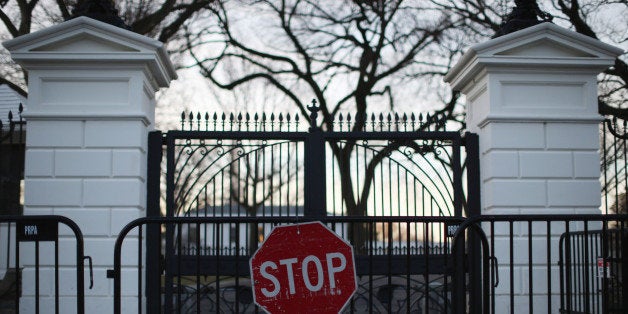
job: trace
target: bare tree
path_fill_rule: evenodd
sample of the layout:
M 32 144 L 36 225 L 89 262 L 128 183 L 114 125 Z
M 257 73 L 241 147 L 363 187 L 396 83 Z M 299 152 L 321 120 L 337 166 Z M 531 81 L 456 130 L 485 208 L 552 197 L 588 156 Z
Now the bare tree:
M 320 107 L 322 129 L 332 130 L 334 118 L 339 112 L 351 110 L 359 117 L 365 116 L 368 110 L 376 111 L 397 106 L 397 88 L 406 88 L 419 77 L 438 77 L 446 73 L 459 47 L 449 49 L 440 43 L 449 41 L 448 34 L 455 26 L 446 14 L 422 5 L 420 1 L 349 1 L 327 2 L 298 0 L 294 1 L 225 1 L 211 8 L 217 20 L 200 33 L 188 33 L 188 48 L 202 72 L 212 83 L 224 89 L 237 91 L 243 85 L 259 82 L 271 86 L 288 100 L 304 116 L 308 116 L 306 99 L 314 97 Z M 342 182 L 349 214 L 364 215 L 364 208 L 359 206 L 350 187 L 351 178 L 346 172 Z M 356 143 L 341 146 L 332 144 L 333 154 L 343 166 L 341 172 L 350 171 L 348 159 Z M 442 105 L 438 113 L 461 123 L 461 117 L 456 110 L 458 95 L 453 94 Z M 356 130 L 363 128 L 366 121 L 358 119 L 352 127 Z M 242 18 L 251 12 L 257 12 L 257 18 L 247 21 Z M 246 23 L 259 23 L 252 28 Z
M 458 39 L 460 35 L 448 12 L 440 11 L 426 1 L 329 1 L 299 0 L 262 0 L 258 1 L 237 0 L 220 2 L 210 9 L 215 17 L 202 32 L 187 32 L 187 48 L 203 75 L 217 87 L 238 93 L 242 87 L 258 84 L 274 89 L 281 102 L 287 103 L 304 117 L 308 117 L 309 99 L 315 99 L 322 117 L 315 126 L 325 130 L 333 130 L 335 117 L 350 110 L 355 118 L 350 130 L 362 130 L 365 126 L 367 113 L 395 109 L 408 99 L 408 90 L 418 91 L 444 75 L 464 48 Z M 365 174 L 359 179 L 352 175 L 356 170 L 350 161 L 359 144 L 354 139 L 344 142 L 328 142 L 339 170 L 341 193 L 347 216 L 366 216 L 368 198 L 377 166 L 392 152 L 404 146 L 413 147 L 416 143 L 393 141 L 372 156 L 364 167 Z M 443 128 L 444 124 L 436 121 L 447 120 L 464 127 L 458 94 L 446 93 L 431 106 L 437 109 L 433 118 L 420 126 L 424 128 Z M 368 239 L 367 226 L 352 224 L 348 231 L 354 245 L 360 249 Z
M 15 38 L 31 32 L 72 18 L 77 15 L 76 9 L 82 7 L 97 7 L 96 10 L 112 10 L 107 14 L 120 15 L 130 30 L 159 40 L 165 43 L 172 43 L 172 53 L 180 52 L 176 42 L 181 39 L 182 29 L 190 26 L 197 22 L 198 15 L 207 9 L 216 0 L 164 0 L 156 1 L 134 0 L 124 0 L 117 3 L 117 10 L 113 0 L 54 0 L 2 0 L 0 4 L 0 19 L 5 30 L 4 39 Z M 2 76 L 20 85 L 25 85 L 23 70 L 10 62 L 7 56 L 3 62 Z
M 580 0 L 547 0 L 538 2 L 540 8 L 553 16 L 555 23 L 570 28 L 579 33 L 611 44 L 625 47 L 628 39 L 626 35 L 628 28 L 628 2 L 624 1 L 608 0 L 588 1 Z M 430 0 L 442 10 L 451 12 L 459 25 L 470 32 L 481 35 L 487 38 L 494 35 L 499 29 L 504 18 L 514 3 L 510 1 L 498 0 L 468 0 L 456 1 Z M 605 70 L 599 81 L 599 110 L 601 114 L 612 114 L 628 120 L 628 66 L 626 62 L 628 54 L 624 53 L 615 60 L 615 64 Z M 513 1 L 517 2 L 526 2 L 534 3 L 538 1 Z

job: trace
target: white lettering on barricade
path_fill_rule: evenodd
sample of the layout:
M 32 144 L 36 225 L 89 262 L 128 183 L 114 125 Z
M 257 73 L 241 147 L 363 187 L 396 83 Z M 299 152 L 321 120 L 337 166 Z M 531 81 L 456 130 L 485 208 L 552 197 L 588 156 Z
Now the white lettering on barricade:
M 38 230 L 36 225 L 27 225 L 23 227 L 25 228 L 24 233 L 26 235 L 38 235 Z

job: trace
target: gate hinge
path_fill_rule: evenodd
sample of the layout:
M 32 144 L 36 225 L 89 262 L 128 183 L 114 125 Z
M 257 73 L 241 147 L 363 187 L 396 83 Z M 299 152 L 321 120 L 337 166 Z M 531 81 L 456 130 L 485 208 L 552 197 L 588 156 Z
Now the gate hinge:
M 113 279 L 115 278 L 115 274 L 116 274 L 115 270 L 111 269 L 107 269 L 106 272 L 106 277 L 109 279 Z

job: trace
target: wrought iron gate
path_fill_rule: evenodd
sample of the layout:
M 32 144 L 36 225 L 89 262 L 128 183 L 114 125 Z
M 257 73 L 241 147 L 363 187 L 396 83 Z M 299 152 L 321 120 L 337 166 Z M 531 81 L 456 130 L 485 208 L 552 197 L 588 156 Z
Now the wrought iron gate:
M 235 306 L 240 311 L 253 306 L 249 297 L 247 260 L 275 224 L 321 220 L 354 245 L 362 295 L 355 298 L 348 310 L 356 312 L 361 297 L 369 309 L 383 308 L 385 312 L 396 312 L 410 308 L 414 301 L 424 312 L 432 305 L 446 313 L 450 312 L 452 263 L 450 239 L 445 232 L 461 223 L 463 218 L 477 215 L 479 210 L 478 140 L 475 134 L 445 131 L 445 120 L 441 116 L 403 115 L 338 116 L 330 131 L 317 127 L 317 107 L 311 105 L 308 131 L 300 131 L 302 124 L 298 115 L 202 114 L 182 114 L 181 131 L 152 132 L 149 137 L 148 220 L 136 222 L 127 232 L 146 230 L 146 293 L 149 312 L 180 310 L 191 300 L 193 309 Z M 160 168 L 166 170 L 163 187 Z M 421 297 L 413 297 L 415 291 L 425 291 Z M 480 267 L 472 262 L 467 267 Z

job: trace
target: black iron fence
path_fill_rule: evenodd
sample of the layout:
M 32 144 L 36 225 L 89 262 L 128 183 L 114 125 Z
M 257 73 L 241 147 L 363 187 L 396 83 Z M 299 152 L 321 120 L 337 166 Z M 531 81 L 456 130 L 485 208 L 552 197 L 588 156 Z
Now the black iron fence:
M 25 122 L 22 117 L 23 107 L 20 103 L 16 118 L 11 110 L 8 114 L 8 123 L 4 124 L 0 118 L 0 215 L 19 215 L 22 211 L 20 199 L 21 195 L 21 180 L 23 179 L 24 171 L 25 141 Z
M 317 126 L 316 115 L 317 107 L 311 107 L 310 122 L 302 123 L 297 115 L 204 114 L 182 114 L 182 130 L 167 132 L 162 140 L 158 134 L 153 134 L 149 154 L 154 160 L 151 164 L 149 174 L 162 169 L 165 174 L 164 187 L 156 183 L 154 195 L 149 193 L 149 199 L 157 199 L 164 194 L 166 207 L 159 215 L 199 217 L 250 216 L 463 216 L 470 214 L 463 186 L 465 179 L 474 183 L 477 179 L 477 135 L 445 130 L 446 120 L 443 116 L 383 114 L 366 116 L 339 115 L 328 131 Z M 165 164 L 159 164 L 165 151 Z M 312 128 L 302 130 L 304 124 Z
M 615 213 L 628 213 L 627 200 L 626 198 L 628 185 L 628 159 L 627 157 L 628 147 L 626 146 L 628 138 L 628 122 L 618 117 L 609 116 L 601 123 L 601 152 L 602 154 L 601 163 L 602 203 L 602 209 L 604 214 Z
M 628 310 L 624 285 L 626 281 L 626 215 L 574 215 L 478 216 L 464 219 L 476 209 L 479 184 L 463 184 L 477 171 L 476 136 L 421 128 L 422 124 L 438 128 L 435 118 L 386 116 L 355 117 L 337 121 L 335 130 L 327 132 L 320 130 L 298 131 L 298 118 L 241 116 L 185 116 L 184 126 L 190 130 L 151 134 L 148 177 L 149 215 L 160 216 L 161 184 L 159 171 L 165 149 L 164 169 L 178 169 L 169 173 L 164 185 L 167 218 L 153 217 L 136 220 L 125 228 L 116 245 L 115 268 L 108 274 L 114 278 L 115 304 L 119 310 L 121 289 L 137 291 L 138 298 L 146 297 L 147 303 L 138 302 L 137 312 L 256 312 L 250 286 L 248 259 L 274 225 L 320 220 L 355 245 L 359 288 L 345 312 L 417 313 L 516 313 L 523 304 L 530 313 L 623 313 Z M 55 308 L 59 313 L 58 240 L 18 238 L 14 232 L 38 222 L 37 217 L 6 216 L 0 220 L 0 235 L 6 275 L 0 289 L 15 308 L 26 286 L 38 312 L 41 291 L 38 260 L 47 257 L 53 271 Z M 602 209 L 604 213 L 626 213 L 627 164 L 626 159 L 626 122 L 609 118 L 602 126 Z M 140 257 L 132 267 L 137 277 L 123 279 L 121 250 L 129 234 L 139 239 L 136 249 Z M 23 144 L 23 122 L 20 118 L 1 134 L 4 143 Z M 70 227 L 76 238 L 76 286 L 82 292 L 83 259 L 79 260 L 80 230 Z M 19 260 L 26 248 L 32 251 L 33 263 Z M 460 224 L 455 242 L 445 231 Z M 82 312 L 84 293 L 78 292 L 77 310 Z M 315 171 L 304 169 L 305 161 L 316 164 Z M 52 256 L 41 256 L 42 250 L 55 252 Z M 351 178 L 351 184 L 343 185 L 343 178 Z M 23 277 L 24 268 L 34 276 Z M 306 177 L 316 178 L 314 187 Z M 69 221 L 59 220 L 60 224 L 71 225 Z
M 92 261 L 89 257 L 84 256 L 82 232 L 76 224 L 68 218 L 60 216 L 0 216 L 0 239 L 6 251 L 6 255 L 0 263 L 4 272 L 4 276 L 0 282 L 0 313 L 62 313 L 70 311 L 81 314 L 85 311 L 84 290 L 84 260 Z
M 628 262 L 624 259 L 628 251 L 628 230 L 623 226 L 624 220 L 621 224 L 599 230 L 567 232 L 562 235 L 560 241 L 561 308 L 564 312 L 573 313 L 625 313 L 628 309 L 628 296 L 624 291 L 624 283 L 628 282 Z
M 320 220 L 344 239 L 351 239 L 349 224 L 363 224 L 371 237 L 365 247 L 355 250 L 356 271 L 358 278 L 358 290 L 344 310 L 348 313 L 374 312 L 381 313 L 515 313 L 521 311 L 531 313 L 624 313 L 628 310 L 624 285 L 628 277 L 626 258 L 627 251 L 628 215 L 504 215 L 467 218 L 440 217 L 325 217 Z M 254 304 L 249 271 L 250 252 L 242 246 L 221 241 L 228 231 L 235 230 L 236 243 L 251 224 L 258 227 L 260 240 L 268 235 L 273 226 L 309 221 L 301 217 L 173 217 L 169 218 L 141 218 L 126 226 L 116 244 L 113 271 L 116 313 L 120 313 L 120 293 L 124 290 L 153 301 L 148 302 L 147 313 L 261 312 Z M 164 230 L 170 225 L 175 231 L 173 259 L 163 259 L 162 271 L 158 285 L 143 284 L 144 260 L 140 257 L 136 262 L 124 261 L 137 266 L 137 278 L 123 278 L 121 253 L 126 244 L 125 237 L 139 237 L 152 226 Z M 198 249 L 202 237 L 197 237 L 193 248 L 185 248 L 182 230 L 193 224 L 198 236 L 204 228 L 211 230 L 212 245 L 209 250 Z M 148 262 L 159 257 L 147 257 Z
M 506 215 L 502 216 L 480 216 L 467 219 L 459 228 L 455 237 L 476 235 L 480 238 L 482 271 L 481 275 L 482 289 L 481 297 L 466 304 L 458 299 L 454 305 L 458 309 L 467 309 L 475 303 L 475 308 L 482 308 L 484 313 L 624 313 L 628 310 L 624 285 L 627 279 L 626 264 L 625 236 L 628 231 L 628 215 Z M 462 277 L 465 282 L 455 282 L 455 287 L 463 288 L 473 280 L 469 277 Z
M 274 226 L 310 221 L 305 217 L 163 217 L 159 218 L 141 218 L 129 224 L 122 230 L 115 247 L 114 269 L 109 273 L 114 280 L 115 313 L 121 313 L 121 291 L 130 291 L 139 298 L 147 297 L 147 313 L 222 313 L 250 313 L 263 311 L 254 304 L 250 278 L 249 261 L 251 253 L 239 240 L 245 237 L 244 230 L 257 230 L 255 236 L 261 240 L 268 235 Z M 363 247 L 354 249 L 358 287 L 357 291 L 345 309 L 347 313 L 375 312 L 380 313 L 455 313 L 452 299 L 466 299 L 475 292 L 465 289 L 454 296 L 453 276 L 456 269 L 464 276 L 473 265 L 462 248 L 458 262 L 454 262 L 451 238 L 447 233 L 448 227 L 460 225 L 464 219 L 452 217 L 344 217 L 332 216 L 319 219 L 340 236 L 348 240 L 355 238 L 351 233 L 358 229 L 350 226 L 360 224 L 369 236 Z M 124 278 L 122 252 L 128 244 L 124 242 L 125 238 L 142 238 L 144 232 L 152 227 L 157 230 L 173 229 L 175 234 L 173 241 L 174 254 L 169 259 L 162 259 L 158 256 L 147 256 L 145 261 L 163 260 L 161 271 L 157 276 L 160 280 L 149 281 L 155 274 L 144 277 L 142 270 L 148 266 L 141 255 L 137 261 L 124 261 L 125 265 L 136 265 L 137 272 L 126 272 L 137 274 L 136 278 Z M 190 224 L 195 226 L 196 237 L 192 247 L 185 247 L 183 232 Z M 206 231 L 211 237 L 210 248 L 203 248 L 200 234 Z M 235 229 L 235 243 L 223 240 L 226 235 Z M 139 301 L 137 312 L 142 313 L 143 309 Z M 169 241 L 163 233 L 160 242 Z
M 149 260 L 163 259 L 163 268 L 154 263 L 146 264 L 146 286 L 155 289 L 163 285 L 164 294 L 147 290 L 148 305 L 152 307 L 161 299 L 170 300 L 184 289 L 177 280 L 198 276 L 216 278 L 226 276 L 238 278 L 247 274 L 247 261 L 274 225 L 302 220 L 321 220 L 335 224 L 330 226 L 350 242 L 359 256 L 357 264 L 359 275 L 384 276 L 377 283 L 398 281 L 391 274 L 406 276 L 410 282 L 421 282 L 427 287 L 439 287 L 435 276 L 443 276 L 444 294 L 449 294 L 450 274 L 445 275 L 443 258 L 449 258 L 449 244 L 442 238 L 445 220 L 475 215 L 479 209 L 479 167 L 477 134 L 446 131 L 446 118 L 438 115 L 379 114 L 375 115 L 338 115 L 335 121 L 319 125 L 317 119 L 318 106 L 309 106 L 309 120 L 302 124 L 298 115 L 232 114 L 181 114 L 181 131 L 152 132 L 149 139 L 148 216 L 186 219 L 145 225 Z M 402 307 L 402 303 L 375 299 L 372 288 L 368 299 L 374 309 L 377 302 L 384 302 L 389 310 Z M 181 301 L 177 296 L 177 303 L 164 302 L 165 310 L 180 309 Z M 406 263 L 425 270 L 403 268 Z M 424 219 L 435 219 L 436 225 L 427 224 Z M 438 243 L 422 244 L 424 238 Z M 165 174 L 163 186 L 160 180 L 162 170 Z M 429 237 L 423 236 L 423 230 L 429 230 Z M 234 264 L 243 268 L 236 271 Z M 403 308 L 412 308 L 408 302 Z
M 565 293 L 565 300 L 561 300 L 566 310 L 576 312 L 591 309 L 593 313 L 622 313 L 628 311 L 628 297 L 625 293 L 624 285 L 628 280 L 628 263 L 623 262 L 628 251 L 625 226 L 621 225 L 621 229 L 614 228 L 585 234 L 581 232 L 575 232 L 564 235 L 564 248 L 564 254 L 569 257 L 561 269 L 561 274 L 566 280 L 564 289 Z M 628 189 L 628 124 L 625 115 L 620 114 L 616 115 L 608 114 L 602 123 L 601 128 L 601 153 L 602 213 L 607 214 L 628 214 L 628 205 L 627 201 Z M 587 257 L 590 253 L 586 246 L 592 241 L 597 244 L 596 250 L 603 249 L 606 254 L 593 254 Z M 598 280 L 581 282 L 577 279 L 590 277 L 591 273 L 596 273 Z M 590 300 L 579 296 L 584 295 L 591 295 L 592 291 L 602 291 L 602 296 L 598 293 Z M 595 257 L 595 262 L 590 261 L 591 256 Z M 584 266 L 580 261 L 587 260 Z M 569 261 L 577 261 L 570 264 Z

